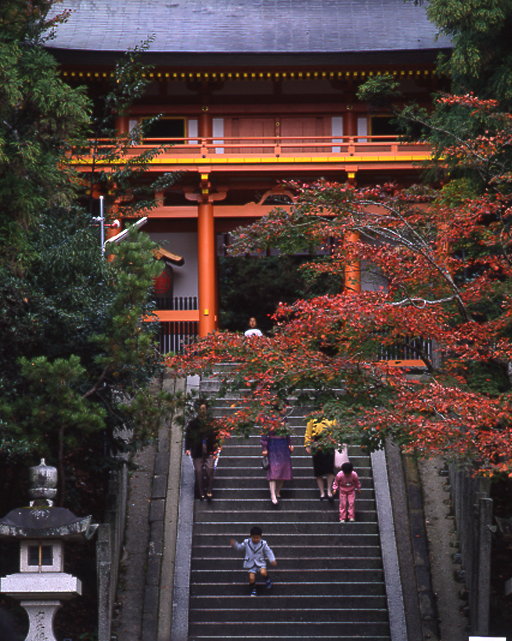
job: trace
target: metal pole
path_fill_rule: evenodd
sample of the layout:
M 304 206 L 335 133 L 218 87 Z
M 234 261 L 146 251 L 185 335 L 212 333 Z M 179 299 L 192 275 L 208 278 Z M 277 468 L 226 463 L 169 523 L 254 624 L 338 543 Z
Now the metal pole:
M 104 206 L 104 196 L 100 194 L 99 198 L 100 204 L 100 214 L 99 218 L 100 222 L 100 235 L 101 251 L 102 257 L 105 253 L 105 229 Z

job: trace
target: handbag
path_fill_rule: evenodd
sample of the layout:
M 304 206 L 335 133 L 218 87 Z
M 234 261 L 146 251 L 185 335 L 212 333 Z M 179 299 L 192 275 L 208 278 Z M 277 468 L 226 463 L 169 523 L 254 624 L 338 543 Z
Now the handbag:
M 267 470 L 269 467 L 269 460 L 268 455 L 265 455 L 261 457 L 261 465 L 263 470 Z
M 348 449 L 346 444 L 339 444 L 335 450 L 334 459 L 334 467 L 340 470 L 344 462 L 349 462 Z

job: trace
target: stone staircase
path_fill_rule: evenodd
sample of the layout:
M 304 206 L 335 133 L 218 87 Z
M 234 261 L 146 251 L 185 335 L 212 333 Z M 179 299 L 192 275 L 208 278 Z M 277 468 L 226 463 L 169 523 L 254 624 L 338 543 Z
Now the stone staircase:
M 260 466 L 259 437 L 233 437 L 225 444 L 217 467 L 214 488 L 214 500 L 210 503 L 196 501 L 193 529 L 189 613 L 189 641 L 216 641 L 224 639 L 288 641 L 299 639 L 330 641 L 390 641 L 386 593 L 377 519 L 370 457 L 359 448 L 351 447 L 349 456 L 361 478 L 363 488 L 356 501 L 356 523 L 338 523 L 337 504 L 319 500 L 310 458 L 302 447 L 306 419 L 297 407 L 288 418 L 292 431 L 294 480 L 284 484 L 280 508 L 275 509 L 270 502 L 265 473 Z M 240 540 L 248 536 L 253 524 L 263 528 L 263 536 L 275 552 L 278 566 L 269 570 L 275 585 L 269 594 L 260 582 L 258 597 L 249 597 L 246 572 L 242 568 L 242 556 L 229 546 L 230 537 Z M 230 411 L 231 400 L 219 405 L 216 412 Z

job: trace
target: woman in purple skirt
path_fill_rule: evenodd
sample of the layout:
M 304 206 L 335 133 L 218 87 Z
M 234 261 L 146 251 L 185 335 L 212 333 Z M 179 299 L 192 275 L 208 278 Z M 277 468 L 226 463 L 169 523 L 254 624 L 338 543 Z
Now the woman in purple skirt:
M 294 449 L 290 441 L 290 436 L 275 435 L 271 432 L 261 437 L 262 456 L 268 456 L 269 462 L 269 466 L 267 470 L 267 478 L 269 486 L 271 501 L 274 506 L 278 506 L 281 489 L 285 481 L 293 478 L 292 472 L 291 453 Z

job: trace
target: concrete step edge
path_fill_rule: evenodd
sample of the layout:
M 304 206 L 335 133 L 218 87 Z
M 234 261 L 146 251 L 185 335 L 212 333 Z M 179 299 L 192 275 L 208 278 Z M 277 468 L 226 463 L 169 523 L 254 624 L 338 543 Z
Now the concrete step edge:
M 359 561 L 363 559 L 366 561 L 380 559 L 380 553 L 376 556 L 340 556 L 336 557 L 328 556 L 318 556 L 302 557 L 302 561 L 331 561 L 335 560 L 340 561 Z M 194 561 L 218 561 L 233 560 L 233 556 L 194 556 Z M 279 561 L 296 561 L 298 557 L 286 556 L 279 556 Z M 273 549 L 278 549 L 273 546 L 272 546 Z
M 199 582 L 194 585 L 206 586 L 239 587 L 241 584 L 239 580 L 238 581 L 226 582 Z M 365 582 L 353 581 L 344 581 L 343 586 L 360 586 L 362 585 L 383 586 L 385 582 L 376 580 L 371 582 L 370 580 Z M 323 586 L 332 586 L 332 581 L 306 581 L 301 581 L 300 585 Z M 292 586 L 297 587 L 297 583 L 293 581 L 280 580 L 276 585 L 283 586 Z M 273 567 L 272 574 L 276 571 Z M 360 595 L 351 595 L 355 597 Z M 366 596 L 366 594 L 362 596 Z

